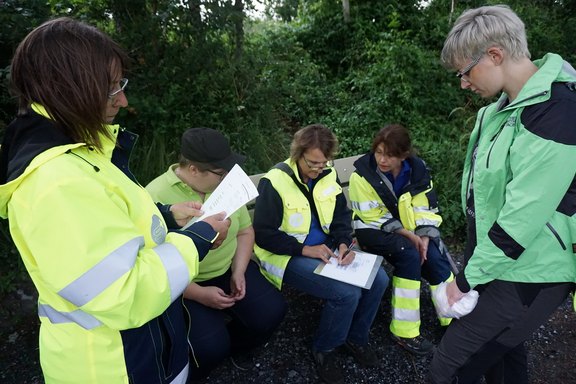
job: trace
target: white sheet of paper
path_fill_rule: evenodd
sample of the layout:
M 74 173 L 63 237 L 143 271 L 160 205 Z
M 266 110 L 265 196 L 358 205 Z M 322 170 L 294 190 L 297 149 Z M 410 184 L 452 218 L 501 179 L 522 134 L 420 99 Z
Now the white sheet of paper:
M 369 289 L 382 262 L 383 258 L 384 257 L 364 252 L 355 249 L 355 259 L 350 265 L 338 265 L 338 260 L 335 258 L 331 258 L 329 264 L 321 264 L 314 272 L 322 276 L 334 279 L 357 286 Z M 335 255 L 339 255 L 336 251 Z
M 181 229 L 186 229 L 195 222 L 209 216 L 222 212 L 226 212 L 226 218 L 228 217 L 241 207 L 259 195 L 257 190 L 250 178 L 238 164 L 236 164 L 204 203 L 202 207 L 204 214 L 197 218 L 191 220 Z

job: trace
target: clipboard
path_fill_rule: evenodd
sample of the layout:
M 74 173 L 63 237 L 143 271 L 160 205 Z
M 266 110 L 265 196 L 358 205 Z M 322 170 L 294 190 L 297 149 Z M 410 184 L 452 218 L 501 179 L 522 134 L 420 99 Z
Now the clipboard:
M 357 250 L 354 250 L 355 254 L 355 259 L 350 265 L 337 265 L 337 258 L 331 258 L 329 263 L 319 265 L 314 271 L 314 273 L 329 278 L 337 280 L 366 289 L 370 289 L 377 273 L 383 262 L 383 257 L 378 255 L 373 254 Z

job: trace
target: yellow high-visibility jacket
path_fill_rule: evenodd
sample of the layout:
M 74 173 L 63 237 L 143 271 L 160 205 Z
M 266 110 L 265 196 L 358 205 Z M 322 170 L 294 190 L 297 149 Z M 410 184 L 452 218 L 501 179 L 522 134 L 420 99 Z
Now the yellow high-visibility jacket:
M 414 232 L 420 236 L 438 237 L 440 233 L 438 228 L 442 222 L 437 203 L 437 199 L 430 174 L 423 160 L 417 157 L 410 157 L 405 160 L 409 162 L 411 169 L 409 182 L 404 188 L 399 196 L 395 195 L 392 185 L 385 177 L 381 177 L 376 171 L 377 166 L 373 153 L 367 153 L 355 162 L 356 171 L 350 176 L 349 189 L 351 204 L 354 212 L 353 221 L 354 229 L 370 228 L 387 232 L 393 232 L 403 228 Z
M 34 110 L 16 119 L 7 129 L 1 150 L 0 171 L 0 216 L 8 219 L 13 240 L 39 293 L 40 339 L 40 360 L 46 383 L 114 384 L 119 383 L 185 383 L 188 370 L 187 327 L 181 302 L 181 294 L 198 270 L 198 251 L 190 237 L 167 231 L 166 222 L 146 190 L 126 176 L 111 160 L 116 143 L 103 136 L 103 152 L 81 143 L 73 143 L 54 126 L 41 106 L 34 105 Z M 119 126 L 107 126 L 114 139 L 119 133 Z M 21 160 L 27 156 L 31 161 L 24 167 Z

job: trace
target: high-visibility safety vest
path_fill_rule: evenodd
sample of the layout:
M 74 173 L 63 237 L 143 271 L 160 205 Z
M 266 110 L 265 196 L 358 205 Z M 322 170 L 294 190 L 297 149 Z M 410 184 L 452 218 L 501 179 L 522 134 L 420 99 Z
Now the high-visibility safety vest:
M 160 211 L 144 188 L 130 180 L 111 160 L 116 141 L 102 136 L 104 148 L 101 152 L 81 143 L 54 146 L 36 155 L 20 176 L 0 186 L 0 217 L 9 219 L 12 238 L 39 293 L 40 339 L 40 360 L 46 383 L 120 384 L 137 383 L 177 384 L 186 382 L 188 371 L 187 326 L 180 296 L 198 269 L 198 254 L 192 240 L 186 236 L 168 232 Z M 33 127 L 55 130 L 43 108 L 35 107 L 36 112 L 14 120 L 19 132 Z M 107 126 L 114 139 L 119 133 L 119 126 Z
M 310 203 L 296 184 L 293 178 L 283 170 L 274 168 L 262 177 L 269 180 L 282 199 L 283 207 L 282 223 L 279 230 L 295 238 L 302 244 L 306 238 L 310 229 L 312 218 Z M 313 189 L 312 194 L 318 215 L 319 222 L 324 233 L 329 234 L 329 229 L 333 219 L 337 196 L 343 191 L 337 180 L 337 172 L 332 168 L 329 173 L 319 179 Z M 280 290 L 284 273 L 291 256 L 287 255 L 276 255 L 256 245 L 254 251 L 259 261 L 263 273 L 267 279 Z M 288 164 L 295 174 L 298 175 L 297 164 L 287 159 L 284 163 Z M 296 176 L 297 180 L 301 183 L 304 188 L 308 189 L 307 185 Z
M 438 237 L 440 234 L 438 228 L 442 222 L 437 205 L 437 200 L 430 174 L 425 164 L 420 158 L 410 156 L 407 160 L 411 167 L 410 181 L 402 190 L 400 196 L 396 196 L 389 180 L 378 175 L 375 170 L 377 166 L 372 153 L 368 153 L 355 162 L 356 171 L 350 176 L 349 191 L 351 203 L 354 213 L 353 229 L 361 229 L 368 228 L 390 232 L 403 228 L 414 232 L 420 236 Z

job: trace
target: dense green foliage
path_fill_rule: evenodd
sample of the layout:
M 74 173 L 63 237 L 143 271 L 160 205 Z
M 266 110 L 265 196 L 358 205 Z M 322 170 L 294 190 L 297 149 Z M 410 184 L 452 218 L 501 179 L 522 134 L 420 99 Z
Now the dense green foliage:
M 247 173 L 261 172 L 287 156 L 292 134 L 301 127 L 314 122 L 324 123 L 336 131 L 341 143 L 341 157 L 366 151 L 374 133 L 386 123 L 399 122 L 409 127 L 420 154 L 432 168 L 443 211 L 445 235 L 462 235 L 464 225 L 459 198 L 461 166 L 476 110 L 485 102 L 459 88 L 459 82 L 441 66 L 438 59 L 444 38 L 455 18 L 466 8 L 482 5 L 487 1 L 468 0 L 464 1 L 434 0 L 424 7 L 417 1 L 350 0 L 350 22 L 344 22 L 341 0 L 132 0 L 64 0 L 26 1 L 9 0 L 0 2 L 0 133 L 16 113 L 16 105 L 9 95 L 7 85 L 10 58 L 18 42 L 34 27 L 47 18 L 64 15 L 74 17 L 96 25 L 108 33 L 128 51 L 133 60 L 127 94 L 131 106 L 118 116 L 118 123 L 141 135 L 131 163 L 133 170 L 144 185 L 176 160 L 180 133 L 190 126 L 208 126 L 221 130 L 229 137 L 234 148 L 248 156 Z M 576 59 L 576 44 L 574 40 L 576 1 L 539 0 L 527 1 L 514 0 L 507 2 L 526 22 L 533 58 L 553 50 L 572 62 Z M 22 269 L 13 252 L 1 251 L 0 262 L 15 274 Z M 7 222 L 0 223 L 0 240 L 6 249 L 10 245 Z M 252 12 L 257 3 L 265 4 L 267 17 L 255 18 Z

